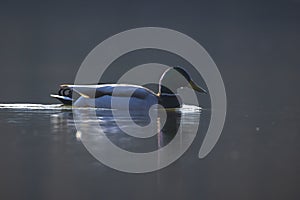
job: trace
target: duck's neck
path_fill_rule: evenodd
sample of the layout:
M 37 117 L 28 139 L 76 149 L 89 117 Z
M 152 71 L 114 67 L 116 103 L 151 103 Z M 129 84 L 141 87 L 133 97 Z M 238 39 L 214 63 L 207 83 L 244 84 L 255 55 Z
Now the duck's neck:
M 173 68 L 169 68 L 165 70 L 161 77 L 159 81 L 158 87 L 158 91 L 157 96 L 161 96 L 162 94 L 175 95 L 176 88 L 172 89 L 174 88 L 168 88 L 164 86 L 163 81 L 165 76 L 170 69 L 171 69 Z
M 160 87 L 160 92 L 158 96 L 166 95 L 171 96 L 172 95 L 176 95 L 176 89 L 174 89 L 168 88 L 162 85 Z
M 179 95 L 166 93 L 162 93 L 158 98 L 159 104 L 166 108 L 178 108 L 182 106 L 182 101 Z

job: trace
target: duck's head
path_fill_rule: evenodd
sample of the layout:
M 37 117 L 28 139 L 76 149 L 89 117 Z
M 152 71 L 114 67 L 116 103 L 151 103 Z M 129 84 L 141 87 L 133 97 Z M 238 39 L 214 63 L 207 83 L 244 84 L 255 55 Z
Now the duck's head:
M 202 88 L 197 84 L 193 81 L 189 73 L 184 69 L 180 67 L 172 67 L 168 69 L 162 74 L 162 75 L 159 82 L 159 95 L 163 93 L 167 93 L 168 94 L 176 92 L 177 89 L 184 87 L 188 87 L 198 92 L 207 94 L 207 91 Z

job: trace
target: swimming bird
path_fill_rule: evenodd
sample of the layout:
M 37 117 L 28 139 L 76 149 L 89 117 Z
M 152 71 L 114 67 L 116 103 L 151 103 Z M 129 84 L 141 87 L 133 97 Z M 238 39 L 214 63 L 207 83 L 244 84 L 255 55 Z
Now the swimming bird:
M 130 84 L 107 84 L 85 85 L 71 85 L 65 84 L 60 86 L 61 88 L 58 93 L 58 95 L 50 95 L 54 98 L 58 99 L 65 105 L 72 105 L 76 107 L 88 107 L 107 108 L 109 109 L 114 108 L 118 109 L 127 107 L 129 102 L 129 109 L 148 109 L 155 104 L 159 104 L 166 108 L 179 108 L 182 106 L 182 102 L 179 96 L 176 92 L 178 88 L 189 87 L 201 93 L 208 93 L 204 89 L 197 85 L 192 79 L 189 73 L 184 69 L 180 67 L 170 67 L 162 74 L 158 84 L 150 84 L 142 86 Z M 80 96 L 76 99 L 71 96 L 74 91 L 76 93 Z M 155 90 L 153 86 L 157 88 L 156 92 Z

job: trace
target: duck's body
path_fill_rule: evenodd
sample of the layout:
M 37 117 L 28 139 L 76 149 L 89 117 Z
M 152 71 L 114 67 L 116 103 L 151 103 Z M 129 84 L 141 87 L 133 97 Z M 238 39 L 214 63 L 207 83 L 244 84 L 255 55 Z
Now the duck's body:
M 182 103 L 179 96 L 170 90 L 164 87 L 161 82 L 158 85 L 158 93 L 155 92 L 145 87 L 136 85 L 128 84 L 108 84 L 86 85 L 62 85 L 58 95 L 50 95 L 59 100 L 66 105 L 72 105 L 78 107 L 89 107 L 106 108 L 110 109 L 112 108 L 117 109 L 128 108 L 128 104 L 130 109 L 139 109 L 137 110 L 145 109 L 149 109 L 152 105 L 159 104 L 166 108 L 178 108 L 182 106 Z M 186 71 L 181 68 L 170 68 L 175 70 L 182 74 L 195 90 L 206 93 L 205 91 L 194 83 L 191 79 Z M 73 91 L 80 95 L 76 100 L 72 96 Z M 161 81 L 165 75 L 167 71 L 162 75 Z M 175 89 L 179 87 L 176 86 Z
M 150 90 L 140 86 L 135 85 L 123 84 L 104 84 L 100 85 L 78 86 L 68 86 L 74 90 L 81 95 L 74 103 L 73 105 L 77 107 L 90 107 L 94 102 L 95 107 L 102 108 L 109 108 L 109 109 L 113 108 L 117 109 L 130 107 L 130 108 L 141 109 L 149 109 L 152 105 L 157 104 L 158 100 L 157 95 Z
M 62 85 L 62 90 L 61 95 L 50 95 L 55 98 L 56 98 L 66 105 L 72 105 L 78 107 L 90 107 L 94 105 L 98 108 L 117 109 L 127 108 L 128 104 L 130 109 L 149 109 L 152 105 L 159 104 L 166 108 L 170 108 L 181 107 L 181 103 L 179 95 L 173 94 L 162 93 L 159 95 L 145 87 L 129 84 L 102 84 L 100 85 Z M 67 96 L 62 94 L 64 90 L 70 90 L 74 91 L 80 95 L 79 99 L 73 100 L 71 96 Z

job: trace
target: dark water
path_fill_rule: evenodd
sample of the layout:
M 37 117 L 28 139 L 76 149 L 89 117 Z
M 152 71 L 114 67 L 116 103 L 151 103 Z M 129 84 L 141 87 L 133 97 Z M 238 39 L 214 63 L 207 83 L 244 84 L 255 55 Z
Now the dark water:
M 272 122 L 270 113 L 260 112 L 260 117 L 266 120 L 262 126 L 249 123 L 251 116 L 246 116 L 240 113 L 231 114 L 231 119 L 239 119 L 240 123 L 225 128 L 219 141 L 211 153 L 204 159 L 199 159 L 197 155 L 208 123 L 209 110 L 196 111 L 187 110 L 182 113 L 174 110 L 171 118 L 172 128 L 176 127 L 181 118 L 185 118 L 185 127 L 182 131 L 187 134 L 190 126 L 200 114 L 200 125 L 198 133 L 192 145 L 182 157 L 169 166 L 159 171 L 143 174 L 131 174 L 117 171 L 106 166 L 97 161 L 86 149 L 81 141 L 81 136 L 76 130 L 71 109 L 63 110 L 56 105 L 50 106 L 22 105 L 10 107 L 3 105 L 0 114 L 1 141 L 0 150 L 2 159 L 0 167 L 0 173 L 1 199 L 296 199 L 299 195 L 299 180 L 300 166 L 298 152 L 299 126 L 290 126 L 288 130 L 284 129 L 276 120 Z M 101 118 L 111 141 L 123 148 L 133 151 L 148 151 L 168 143 L 172 138 L 171 130 L 166 127 L 162 132 L 165 136 L 159 143 L 157 138 L 142 144 L 123 135 L 110 120 L 109 114 L 102 113 Z M 299 120 L 299 115 L 292 118 L 282 116 L 282 124 L 294 120 Z

